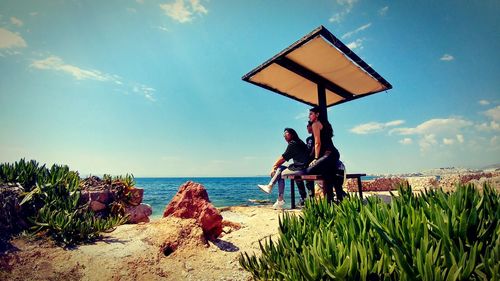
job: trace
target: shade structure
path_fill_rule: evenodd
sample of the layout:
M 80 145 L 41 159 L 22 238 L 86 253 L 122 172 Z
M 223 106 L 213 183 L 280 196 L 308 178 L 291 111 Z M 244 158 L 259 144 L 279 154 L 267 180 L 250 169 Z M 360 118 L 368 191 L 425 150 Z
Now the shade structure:
M 381 76 L 324 27 L 320 26 L 293 44 L 242 77 L 243 80 L 280 94 L 312 106 L 321 106 L 326 111 L 326 107 L 332 106 L 390 89 L 392 85 Z

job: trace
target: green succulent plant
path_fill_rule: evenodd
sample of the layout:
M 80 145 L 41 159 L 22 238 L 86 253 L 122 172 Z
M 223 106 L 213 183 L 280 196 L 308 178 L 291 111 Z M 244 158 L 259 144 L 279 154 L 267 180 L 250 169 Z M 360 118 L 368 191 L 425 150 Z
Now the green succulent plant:
M 498 193 L 486 183 L 482 194 L 472 185 L 459 185 L 456 192 L 448 194 L 440 190 L 427 191 L 416 197 L 408 184 L 399 186 L 399 194 L 389 205 L 372 196 L 365 202 L 356 197 L 348 198 L 338 205 L 331 205 L 324 201 L 307 203 L 300 216 L 285 213 L 279 220 L 279 241 L 266 240 L 260 241 L 261 255 L 240 254 L 239 264 L 258 280 L 500 280 L 500 198 Z
M 13 164 L 6 163 L 0 164 L 0 183 L 19 183 L 25 189 L 20 206 L 29 210 L 26 215 L 31 224 L 32 231 L 39 233 L 45 233 L 54 238 L 57 242 L 67 246 L 93 240 L 103 232 L 109 231 L 126 222 L 127 218 L 123 216 L 117 215 L 106 218 L 97 218 L 94 213 L 89 210 L 88 206 L 80 203 L 80 178 L 78 172 L 70 170 L 68 166 L 54 165 L 49 169 L 44 166 L 40 166 L 34 159 L 28 162 L 23 159 Z

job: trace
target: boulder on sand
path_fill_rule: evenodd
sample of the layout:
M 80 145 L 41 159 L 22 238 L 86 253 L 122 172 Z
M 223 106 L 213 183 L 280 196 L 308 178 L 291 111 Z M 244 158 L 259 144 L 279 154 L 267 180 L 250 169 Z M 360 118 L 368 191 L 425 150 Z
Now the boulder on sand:
M 152 213 L 152 209 L 150 205 L 148 204 L 140 204 L 137 206 L 127 206 L 125 209 L 125 215 L 129 215 L 128 222 L 128 223 L 135 224 L 143 222 L 147 222 L 146 223 L 150 221 L 149 217 Z
M 222 217 L 220 213 L 210 202 L 207 191 L 201 184 L 189 181 L 179 187 L 177 194 L 173 198 L 171 202 L 167 205 L 163 214 L 163 218 L 170 215 L 181 218 L 194 218 L 201 227 L 206 238 L 212 240 L 216 239 L 222 233 Z

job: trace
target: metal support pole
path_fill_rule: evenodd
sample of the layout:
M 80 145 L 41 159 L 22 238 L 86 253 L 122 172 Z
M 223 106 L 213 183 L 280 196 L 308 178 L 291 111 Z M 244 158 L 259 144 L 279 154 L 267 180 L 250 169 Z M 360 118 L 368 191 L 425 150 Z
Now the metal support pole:
M 317 84 L 318 94 L 318 102 L 320 109 L 320 118 L 322 118 L 322 120 L 328 120 L 326 102 L 326 93 L 325 86 L 321 84 Z
M 361 177 L 360 175 L 357 179 L 358 188 L 359 192 L 360 199 L 363 199 L 362 188 L 362 184 Z

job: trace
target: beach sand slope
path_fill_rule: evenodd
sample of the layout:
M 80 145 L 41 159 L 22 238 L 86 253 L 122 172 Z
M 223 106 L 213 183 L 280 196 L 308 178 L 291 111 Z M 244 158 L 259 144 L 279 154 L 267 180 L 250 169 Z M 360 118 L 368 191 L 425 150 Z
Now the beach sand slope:
M 241 225 L 240 229 L 225 227 L 226 233 L 215 241 L 210 241 L 207 245 L 200 242 L 201 228 L 198 228 L 192 219 L 165 218 L 154 220 L 150 223 L 120 226 L 114 231 L 104 235 L 103 239 L 89 245 L 82 245 L 72 249 L 66 250 L 46 240 L 30 241 L 26 239 L 15 239 L 12 243 L 14 248 L 7 254 L 0 257 L 0 280 L 251 280 L 251 275 L 239 266 L 238 259 L 241 252 L 260 253 L 259 240 L 269 237 L 276 239 L 278 232 L 278 219 L 282 211 L 273 210 L 269 205 L 259 207 L 230 207 L 222 209 L 224 220 Z M 166 244 L 174 245 L 175 250 L 166 257 L 164 250 Z

